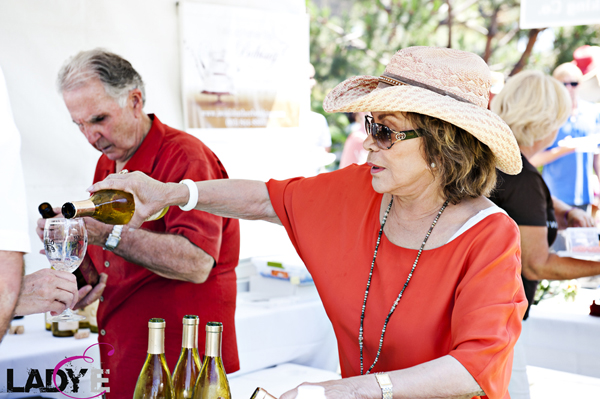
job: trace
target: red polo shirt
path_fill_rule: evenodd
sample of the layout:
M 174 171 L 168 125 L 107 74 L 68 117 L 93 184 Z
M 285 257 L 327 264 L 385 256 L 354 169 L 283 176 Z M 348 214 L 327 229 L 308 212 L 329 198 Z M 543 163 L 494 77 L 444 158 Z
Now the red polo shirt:
M 102 368 L 111 370 L 108 376 L 109 398 L 131 398 L 139 374 L 146 357 L 148 336 L 147 320 L 154 317 L 164 318 L 166 322 L 165 339 L 166 358 L 170 371 L 174 370 L 181 349 L 183 316 L 187 314 L 198 315 L 200 319 L 199 330 L 199 352 L 202 357 L 205 344 L 204 325 L 210 321 L 221 321 L 223 325 L 223 359 L 226 371 L 230 373 L 239 369 L 234 319 L 236 294 L 236 277 L 235 270 L 239 257 L 239 224 L 237 219 L 226 219 L 196 210 L 184 212 L 175 206 L 160 220 L 144 223 L 141 228 L 156 232 L 181 235 L 213 257 L 217 262 L 207 281 L 200 285 L 161 277 L 139 265 L 130 262 L 98 246 L 88 246 L 88 253 L 98 272 L 108 274 L 108 280 L 98 310 L 99 341 L 113 346 L 115 350 L 113 356 L 108 356 L 109 345 L 100 345 Z M 162 182 L 178 182 L 185 178 L 197 181 L 228 178 L 225 169 L 215 154 L 197 138 L 163 124 L 153 115 L 149 115 L 153 120 L 151 129 L 138 149 L 125 166 L 130 171 L 140 171 Z M 94 182 L 102 180 L 108 175 L 117 171 L 115 162 L 102 155 L 97 163 Z

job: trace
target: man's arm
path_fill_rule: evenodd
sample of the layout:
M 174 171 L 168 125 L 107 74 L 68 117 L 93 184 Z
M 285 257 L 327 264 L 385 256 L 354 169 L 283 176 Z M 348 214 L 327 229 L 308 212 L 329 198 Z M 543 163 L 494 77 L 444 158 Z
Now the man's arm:
M 215 263 L 214 259 L 203 250 L 192 243 L 184 236 L 166 233 L 159 233 L 141 229 L 131 229 L 126 225 L 122 232 L 120 241 L 114 253 L 128 261 L 139 265 L 163 277 L 196 283 L 203 283 L 208 277 Z M 102 223 L 90 218 L 85 218 L 86 227 L 88 231 L 89 244 L 103 246 L 114 226 Z
M 0 342 L 8 328 L 13 316 L 14 310 L 16 305 L 20 290 L 23 271 L 23 252 L 5 251 L 0 250 L 0 274 L 3 278 L 0 278 Z
M 545 165 L 554 161 L 559 158 L 563 156 L 574 152 L 575 150 L 574 148 L 564 147 L 556 147 L 551 149 L 540 152 L 532 156 L 529 160 L 532 165 L 537 168 L 537 167 Z

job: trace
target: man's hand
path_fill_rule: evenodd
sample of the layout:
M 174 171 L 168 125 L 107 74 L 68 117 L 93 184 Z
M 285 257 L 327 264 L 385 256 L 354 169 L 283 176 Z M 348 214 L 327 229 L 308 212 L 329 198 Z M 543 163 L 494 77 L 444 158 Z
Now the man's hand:
M 53 315 L 61 313 L 68 307 L 73 307 L 77 303 L 79 296 L 76 279 L 73 274 L 48 268 L 40 270 L 34 273 L 24 276 L 20 296 L 15 309 L 15 315 L 26 315 L 50 311 Z M 86 287 L 82 287 L 82 292 L 85 292 Z M 92 288 L 90 287 L 87 292 Z
M 108 277 L 106 273 L 101 273 L 98 284 L 94 287 L 87 285 L 83 287 L 79 290 L 79 297 L 81 298 L 77 303 L 72 309 L 74 310 L 83 308 L 89 305 L 98 299 L 102 294 L 106 286 L 106 282 Z
M 581 209 L 577 208 L 573 208 L 567 212 L 567 223 L 568 227 L 595 227 L 595 222 L 591 215 L 590 215 L 585 211 Z
M 86 227 L 88 238 L 88 245 L 95 245 L 103 247 L 114 226 L 100 222 L 90 217 L 84 217 L 83 219 Z
M 43 235 L 45 224 L 45 223 L 47 219 L 39 218 L 36 223 L 36 232 L 41 241 L 43 242 Z M 56 214 L 55 218 L 62 217 L 63 217 L 60 207 L 53 207 L 53 210 Z

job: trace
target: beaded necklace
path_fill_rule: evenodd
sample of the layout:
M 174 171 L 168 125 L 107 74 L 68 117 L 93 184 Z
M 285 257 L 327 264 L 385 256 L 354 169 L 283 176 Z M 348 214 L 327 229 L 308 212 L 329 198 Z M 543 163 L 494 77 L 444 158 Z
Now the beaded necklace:
M 365 374 L 369 374 L 377 362 L 380 356 L 385 332 L 389 321 L 399 302 L 408 284 L 411 279 L 425 245 L 432 231 L 437 223 L 439 218 L 449 203 L 447 199 L 436 216 L 423 241 L 417 255 L 407 279 L 397 298 L 393 304 L 389 313 L 385 320 L 382 330 L 378 351 L 374 361 Z M 358 338 L 360 350 L 360 374 L 363 375 L 363 325 L 367 299 L 371 283 L 374 267 L 383 230 L 393 202 L 393 196 L 385 212 L 379 232 L 367 284 L 361 314 L 359 336 Z

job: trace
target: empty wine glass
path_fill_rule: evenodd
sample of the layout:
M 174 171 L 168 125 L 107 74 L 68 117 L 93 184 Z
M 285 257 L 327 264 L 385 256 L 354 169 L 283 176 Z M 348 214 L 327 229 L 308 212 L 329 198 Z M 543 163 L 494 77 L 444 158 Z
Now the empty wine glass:
M 52 269 L 71 273 L 77 269 L 82 262 L 86 253 L 88 239 L 87 232 L 83 219 L 79 218 L 72 219 L 58 218 L 46 219 L 44 231 L 44 245 L 47 259 L 49 260 Z M 84 320 L 85 317 L 73 313 L 69 307 L 59 315 L 50 318 L 51 321 L 75 321 Z

